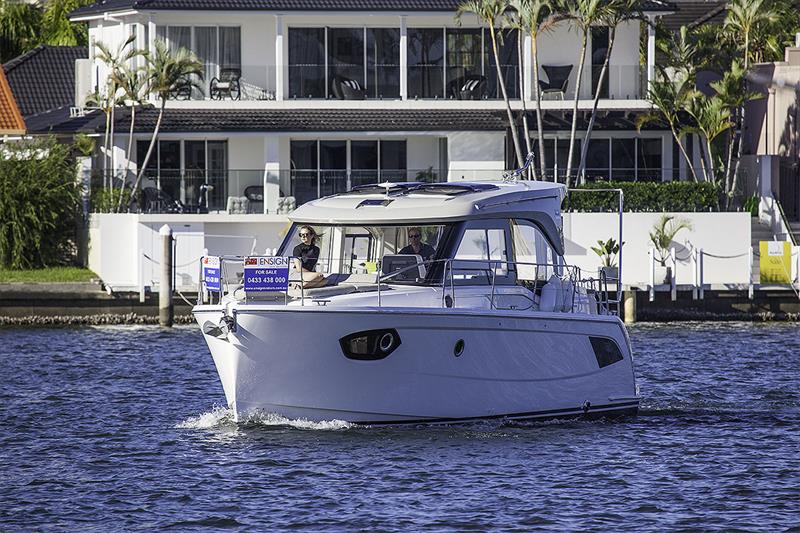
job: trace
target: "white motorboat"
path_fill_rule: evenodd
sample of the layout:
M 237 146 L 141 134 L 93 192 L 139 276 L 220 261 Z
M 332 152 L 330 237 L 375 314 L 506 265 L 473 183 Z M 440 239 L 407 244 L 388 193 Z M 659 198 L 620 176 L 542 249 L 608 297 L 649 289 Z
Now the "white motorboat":
M 291 419 L 340 420 L 365 424 L 458 422 L 490 418 L 531 419 L 560 417 L 634 415 L 639 405 L 629 339 L 623 324 L 610 307 L 603 280 L 583 277 L 577 268 L 564 264 L 560 206 L 566 191 L 562 185 L 537 181 L 501 182 L 399 183 L 363 187 L 307 203 L 289 215 L 293 224 L 274 258 L 221 257 L 221 294 L 192 309 L 213 357 L 229 405 L 238 418 L 252 411 L 272 412 Z M 281 275 L 269 280 L 283 286 L 268 292 L 248 290 L 244 262 L 269 261 L 294 256 L 300 233 L 312 228 L 317 236 L 318 260 L 302 264 L 312 271 L 290 273 L 288 289 Z M 427 246 L 409 247 L 409 236 L 420 236 Z

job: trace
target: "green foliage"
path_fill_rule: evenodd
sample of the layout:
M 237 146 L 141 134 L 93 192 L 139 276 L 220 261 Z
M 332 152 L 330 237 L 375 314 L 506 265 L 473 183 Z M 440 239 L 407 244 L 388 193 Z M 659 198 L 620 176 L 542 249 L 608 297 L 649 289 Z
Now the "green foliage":
M 590 248 L 601 258 L 603 268 L 604 267 L 614 267 L 616 263 L 616 257 L 618 254 L 621 246 L 614 238 L 609 238 L 607 241 L 597 240 L 598 246 Z
M 92 155 L 94 151 L 96 143 L 94 139 L 85 134 L 76 134 L 73 139 L 73 148 L 75 149 L 76 153 L 82 156 L 87 157 Z
M 54 283 L 77 282 L 87 282 L 98 277 L 94 272 L 88 269 L 79 267 L 52 267 L 48 268 L 20 270 L 11 270 L 0 268 L 0 283 Z
M 745 201 L 743 205 L 743 210 L 750 213 L 752 217 L 757 217 L 759 214 L 759 210 L 760 198 L 755 194 Z
M 76 167 L 70 153 L 70 146 L 57 143 L 55 139 L 51 137 L 3 144 L 0 153 L 0 254 L 0 266 L 13 269 L 37 268 L 64 263 L 69 260 L 76 227 L 80 215 L 81 197 L 81 188 L 76 178 Z
M 599 189 L 603 188 L 622 189 L 624 196 L 624 210 L 631 212 L 682 212 L 715 211 L 719 210 L 720 189 L 718 185 L 706 182 L 697 183 L 688 181 L 656 182 L 615 182 L 597 181 L 578 187 L 582 189 Z M 563 206 L 564 210 L 595 212 L 616 212 L 618 208 L 618 194 L 613 192 L 597 192 L 592 194 L 588 193 L 571 194 L 565 200 Z
M 91 208 L 92 212 L 101 213 L 112 213 L 120 210 L 119 206 L 126 206 L 130 205 L 131 197 L 131 190 L 126 188 L 122 193 L 122 201 L 120 201 L 120 190 L 112 188 L 98 188 L 92 190 L 91 197 Z
M 39 45 L 85 45 L 87 41 L 87 30 L 84 22 L 70 22 L 68 18 L 69 13 L 81 6 L 91 4 L 95 0 L 50 0 L 32 3 L 14 0 L 0 0 L 0 62 L 5 62 L 34 48 Z
M 677 234 L 683 229 L 690 230 L 694 228 L 689 220 L 671 215 L 664 214 L 658 220 L 649 234 L 651 242 L 655 249 L 656 259 L 662 266 L 666 266 L 666 261 L 669 256 L 669 247 Z

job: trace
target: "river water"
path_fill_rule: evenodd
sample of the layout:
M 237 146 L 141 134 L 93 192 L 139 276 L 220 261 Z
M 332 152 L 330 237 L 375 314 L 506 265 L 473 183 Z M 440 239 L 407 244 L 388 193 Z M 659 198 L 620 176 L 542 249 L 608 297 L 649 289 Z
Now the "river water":
M 0 527 L 2 531 L 40 529 L 80 531 L 239 529 L 244 530 L 300 529 L 337 531 L 368 530 L 653 530 L 676 529 L 800 531 L 800 326 L 795 324 L 687 323 L 662 325 L 640 324 L 630 328 L 644 408 L 638 418 L 620 422 L 481 423 L 462 427 L 364 428 L 333 421 L 314 424 L 265 416 L 233 424 L 216 372 L 201 336 L 193 328 L 118 327 L 0 330 Z

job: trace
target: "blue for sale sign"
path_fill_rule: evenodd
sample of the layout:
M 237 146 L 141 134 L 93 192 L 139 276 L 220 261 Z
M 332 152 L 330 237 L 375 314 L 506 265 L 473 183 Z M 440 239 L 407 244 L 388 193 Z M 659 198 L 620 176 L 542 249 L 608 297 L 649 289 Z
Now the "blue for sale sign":
M 220 258 L 217 256 L 205 256 L 202 261 L 203 271 L 203 283 L 206 290 L 212 292 L 221 292 L 220 269 Z
M 245 292 L 279 292 L 288 290 L 289 270 L 289 257 L 256 256 L 254 257 L 246 257 L 244 265 L 244 288 Z

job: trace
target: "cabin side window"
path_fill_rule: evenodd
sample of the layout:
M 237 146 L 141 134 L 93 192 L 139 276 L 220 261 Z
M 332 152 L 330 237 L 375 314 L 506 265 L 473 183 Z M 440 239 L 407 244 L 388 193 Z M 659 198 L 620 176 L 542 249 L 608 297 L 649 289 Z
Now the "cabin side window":
M 455 279 L 472 279 L 483 277 L 490 283 L 492 276 L 507 276 L 509 268 L 508 262 L 508 249 L 507 228 L 504 221 L 476 221 L 465 228 L 459 245 L 455 254 L 453 266 Z
M 542 231 L 531 221 L 515 219 L 510 221 L 513 246 L 513 260 L 516 264 L 517 272 L 517 279 L 523 281 L 547 281 L 553 273 L 560 270 L 558 256 Z

